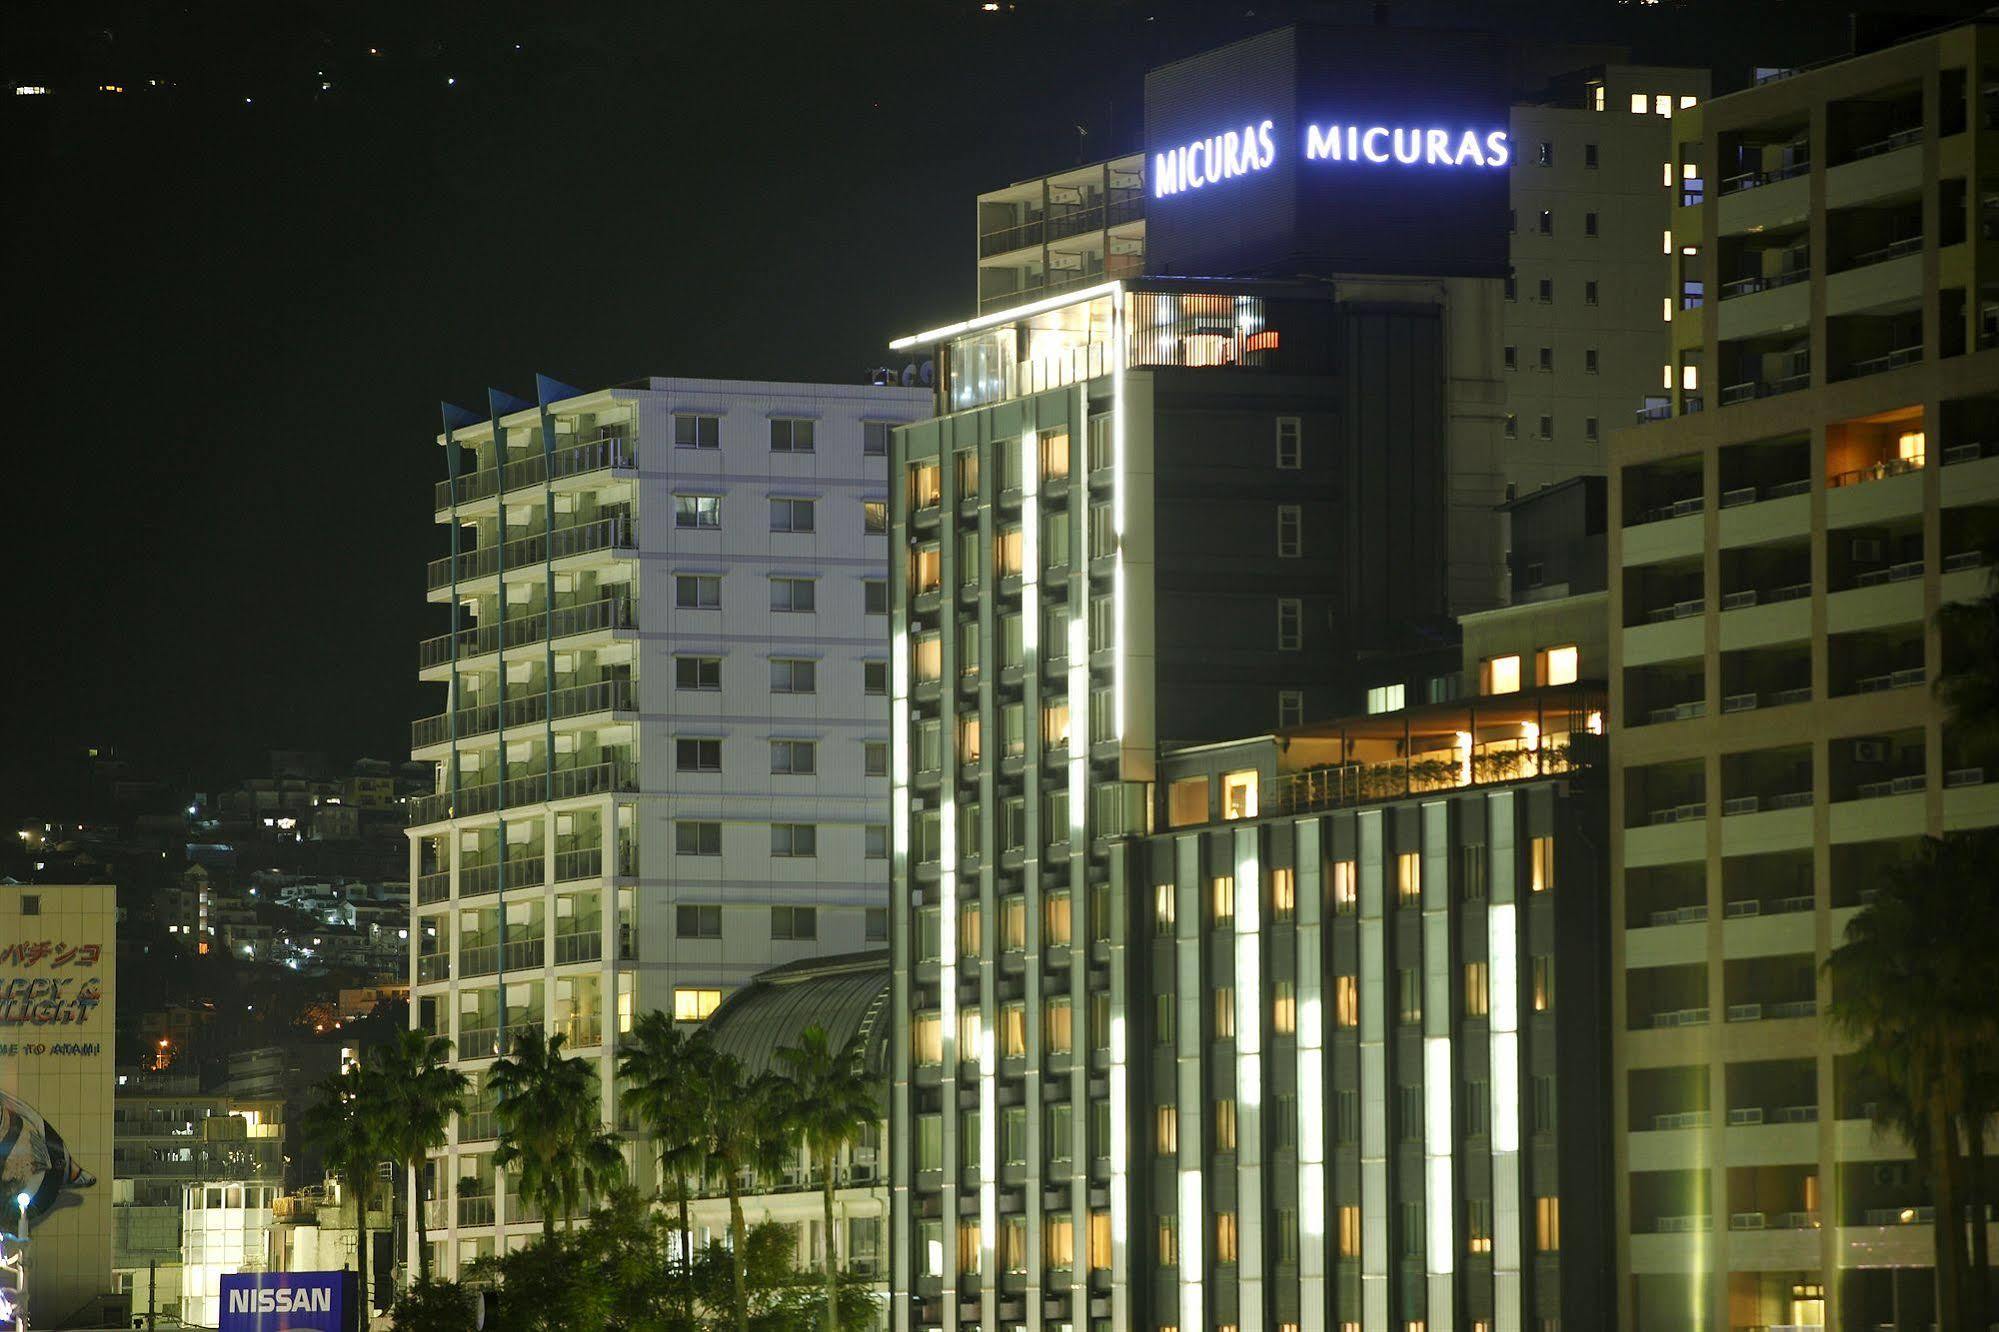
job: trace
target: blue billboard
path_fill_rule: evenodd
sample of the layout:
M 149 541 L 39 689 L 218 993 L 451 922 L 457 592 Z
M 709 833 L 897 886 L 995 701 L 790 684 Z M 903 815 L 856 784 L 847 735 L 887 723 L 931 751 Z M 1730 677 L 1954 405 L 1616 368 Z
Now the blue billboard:
M 356 1274 L 349 1270 L 299 1273 L 255 1273 L 224 1275 L 221 1280 L 220 1332 L 351 1332 L 356 1301 Z

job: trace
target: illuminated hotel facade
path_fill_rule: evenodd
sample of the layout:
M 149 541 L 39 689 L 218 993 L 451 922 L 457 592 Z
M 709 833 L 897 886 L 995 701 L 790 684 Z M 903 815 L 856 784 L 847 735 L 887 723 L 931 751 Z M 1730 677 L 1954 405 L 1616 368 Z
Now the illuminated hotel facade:
M 1899 1136 L 1873 1128 L 1869 1093 L 1846 1040 L 1828 1025 L 1825 960 L 1887 872 L 1928 836 L 1999 823 L 1999 776 L 1962 756 L 1932 690 L 1945 663 L 1936 610 L 1989 589 L 1999 497 L 1999 373 L 1991 200 L 1997 30 L 1977 23 L 1909 39 L 1720 98 L 1674 121 L 1683 198 L 1666 239 L 1680 269 L 1662 299 L 1672 317 L 1661 420 L 1614 436 L 1610 486 L 1614 1089 L 1622 1326 L 1633 1329 L 1784 1327 L 1928 1329 L 1934 1318 L 1929 1189 Z
M 444 686 L 447 711 L 413 724 L 413 757 L 437 763 L 437 791 L 410 800 L 412 1024 L 455 1041 L 455 1062 L 478 1084 L 512 1035 L 530 1027 L 556 1034 L 597 1069 L 606 1125 L 616 1123 L 616 1044 L 638 1013 L 659 1008 L 688 1023 L 706 1020 L 728 994 L 774 964 L 862 949 L 887 937 L 888 771 L 887 457 L 889 429 L 928 413 L 927 391 L 887 387 L 660 378 L 585 393 L 542 379 L 537 403 L 494 393 L 484 417 L 447 409 L 434 513 L 451 546 L 428 570 L 428 599 L 451 610 L 452 631 L 420 645 L 420 678 Z M 443 1274 L 536 1231 L 538 1219 L 495 1168 L 492 1102 L 479 1093 L 432 1164 L 428 1223 Z M 649 1189 L 654 1158 L 639 1142 L 626 1149 L 637 1183 Z

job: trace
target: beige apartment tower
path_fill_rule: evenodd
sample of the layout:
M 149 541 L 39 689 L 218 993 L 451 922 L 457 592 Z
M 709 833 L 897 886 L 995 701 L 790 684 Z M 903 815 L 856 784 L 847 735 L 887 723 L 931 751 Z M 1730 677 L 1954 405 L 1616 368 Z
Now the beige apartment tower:
M 1724 96 L 1676 116 L 1678 208 L 1661 245 L 1678 267 L 1672 287 L 1654 297 L 1670 326 L 1652 421 L 1612 436 L 1610 463 L 1613 1069 L 1622 1325 L 1628 1329 L 1930 1328 L 1934 1314 L 1928 1189 L 1900 1139 L 1876 1131 L 1848 1043 L 1827 1024 L 1824 961 L 1891 866 L 1929 836 L 1999 822 L 1999 775 L 1962 757 L 1932 692 L 1941 664 L 1937 608 L 1987 591 L 1999 520 L 1999 350 L 1987 312 L 1999 261 L 1987 200 L 1999 179 L 1999 134 L 1993 115 L 1999 29 L 1975 24 L 1937 32 Z

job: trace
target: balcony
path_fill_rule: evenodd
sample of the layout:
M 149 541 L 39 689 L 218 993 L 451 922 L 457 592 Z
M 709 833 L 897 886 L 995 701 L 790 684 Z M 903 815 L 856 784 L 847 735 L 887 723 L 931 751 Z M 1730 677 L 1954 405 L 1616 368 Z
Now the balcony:
M 1781 395 L 1810 387 L 1810 374 L 1806 372 L 1790 374 L 1768 380 L 1747 380 L 1722 387 L 1719 396 L 1721 405 L 1728 406 Z
M 495 1224 L 495 1199 L 490 1196 L 461 1196 L 457 1201 L 457 1225 L 461 1228 L 472 1228 L 489 1227 Z
M 1807 174 L 1812 166 L 1809 160 L 1798 160 L 1772 168 L 1750 171 L 1723 178 L 1720 184 L 1719 192 L 1724 195 L 1742 192 Z
M 499 731 L 503 721 L 506 729 L 543 723 L 552 718 L 557 721 L 604 712 L 631 712 L 636 710 L 636 685 L 629 679 L 613 679 L 546 692 L 538 691 L 507 699 L 504 704 L 475 707 L 422 719 L 412 724 L 412 750 L 417 751 Z
M 504 569 L 515 569 L 603 550 L 636 551 L 633 524 L 621 515 L 568 526 L 483 547 L 451 557 L 430 562 L 427 572 L 429 591 L 437 591 L 464 582 L 495 576 Z
M 1840 378 L 1858 378 L 1900 368 L 1922 362 L 1925 348 L 1919 343 L 1896 348 L 1881 354 L 1857 359 L 1848 363 L 1845 374 Z
M 555 857 L 555 882 L 559 883 L 580 880 L 595 880 L 602 876 L 603 856 L 601 847 L 592 847 L 587 849 L 558 850 Z
M 498 862 L 460 867 L 459 875 L 459 895 L 461 899 L 498 892 L 503 885 L 507 888 L 538 887 L 544 883 L 545 865 L 542 855 L 532 854 Z
M 557 641 L 580 634 L 637 627 L 634 602 L 627 596 L 613 596 L 574 606 L 512 618 L 502 623 L 479 626 L 425 640 L 420 646 L 420 670 L 448 665 L 454 657 L 461 662 L 501 650 L 533 645 L 548 639 Z
M 428 905 L 447 900 L 450 895 L 450 875 L 448 871 L 434 871 L 419 874 L 417 882 L 417 899 L 419 905 Z
M 409 824 L 415 826 L 490 813 L 503 809 L 606 793 L 629 793 L 637 791 L 637 766 L 629 761 L 611 761 L 580 768 L 560 769 L 478 786 L 461 787 L 455 796 L 449 791 L 409 799 Z
M 546 940 L 540 937 L 511 939 L 504 945 L 504 971 L 539 970 L 544 966 Z
M 417 960 L 417 979 L 419 983 L 436 983 L 450 980 L 450 956 L 447 952 L 421 956 Z
M 636 450 L 630 437 L 616 431 L 556 450 L 552 456 L 537 453 L 508 463 L 500 469 L 489 468 L 435 484 L 434 509 L 439 512 L 449 511 L 456 505 L 470 504 L 502 492 L 510 492 L 550 482 L 608 470 L 635 470 Z
M 570 1049 L 594 1047 L 602 1043 L 602 1020 L 600 1015 L 592 1013 L 572 1015 L 556 1019 L 552 1025 L 551 1034 L 564 1037 L 566 1046 Z
M 602 955 L 602 936 L 599 930 L 592 928 L 587 930 L 562 932 L 555 935 L 555 964 L 559 966 L 599 961 Z

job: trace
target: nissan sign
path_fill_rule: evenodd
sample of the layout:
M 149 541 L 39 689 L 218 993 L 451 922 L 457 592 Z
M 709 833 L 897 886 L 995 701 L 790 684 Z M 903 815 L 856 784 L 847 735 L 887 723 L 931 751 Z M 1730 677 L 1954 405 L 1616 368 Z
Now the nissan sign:
M 219 1332 L 351 1332 L 356 1301 L 351 1294 L 356 1275 L 349 1271 L 299 1273 L 257 1273 L 222 1276 Z

